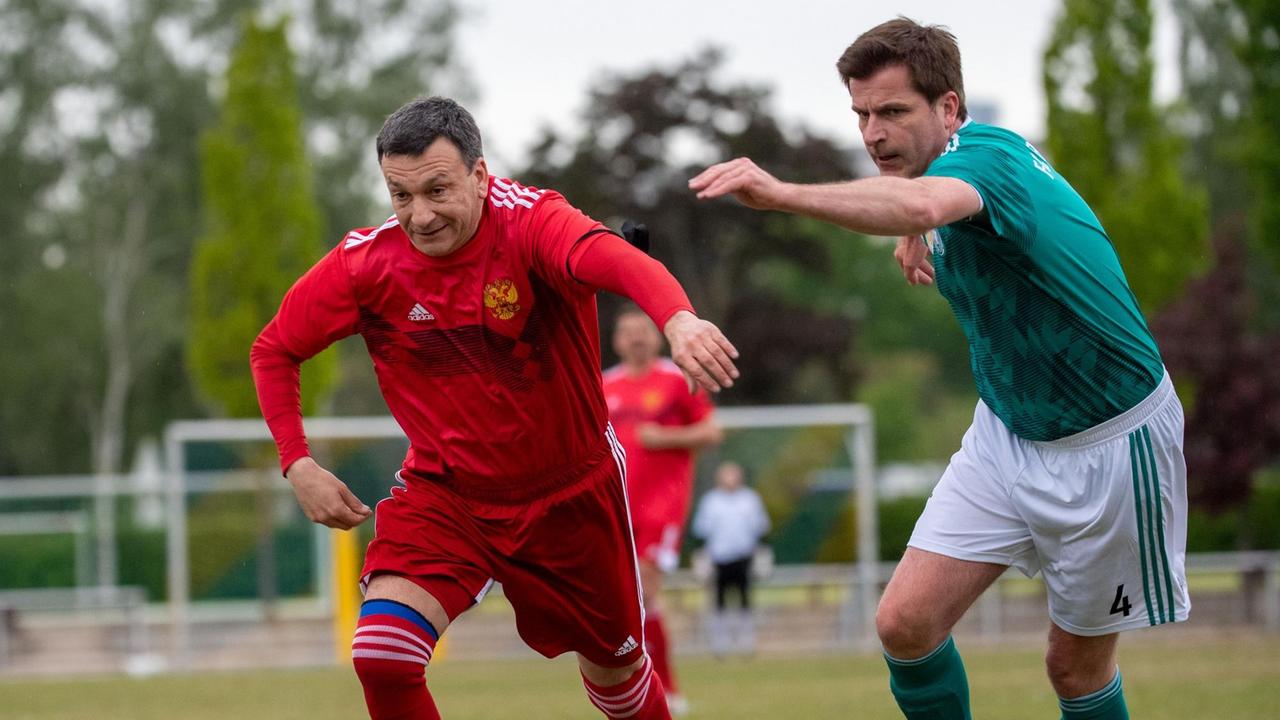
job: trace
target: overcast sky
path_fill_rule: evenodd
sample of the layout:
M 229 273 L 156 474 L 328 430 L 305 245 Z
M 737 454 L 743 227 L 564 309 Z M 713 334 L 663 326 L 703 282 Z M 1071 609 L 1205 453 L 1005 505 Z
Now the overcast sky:
M 457 35 L 464 63 L 479 86 L 481 99 L 471 105 L 485 136 L 486 154 L 497 172 L 509 171 L 525 159 L 525 151 L 541 124 L 573 129 L 593 81 L 609 73 L 674 64 L 713 43 L 727 51 L 724 78 L 765 84 L 773 89 L 775 111 L 787 124 L 804 123 L 850 146 L 861 145 L 848 100 L 834 70 L 835 59 L 863 31 L 900 13 L 923 23 L 947 25 L 959 39 L 968 99 L 998 105 L 1000 124 L 1037 140 L 1043 136 L 1044 104 L 1040 73 L 1043 51 L 1062 0 L 1021 0 L 1012 3 L 989 0 L 902 0 L 874 3 L 851 0 L 790 0 L 778 3 L 756 3 L 739 0 L 545 0 L 462 0 L 466 15 Z M 1158 96 L 1169 97 L 1176 82 L 1170 74 L 1175 40 L 1165 0 L 1157 0 Z

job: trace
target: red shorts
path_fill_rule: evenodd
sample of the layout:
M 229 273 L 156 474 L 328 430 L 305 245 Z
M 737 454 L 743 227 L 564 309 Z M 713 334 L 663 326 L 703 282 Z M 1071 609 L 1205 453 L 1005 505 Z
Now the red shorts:
M 520 504 L 485 502 L 465 497 L 443 483 L 402 474 L 405 484 L 376 506 L 375 537 L 368 546 L 363 570 L 364 582 L 374 574 L 391 573 L 412 580 L 440 601 L 451 621 L 480 600 L 495 580 L 500 583 L 515 612 L 518 633 L 531 648 L 550 658 L 571 650 L 604 667 L 625 667 L 643 654 L 642 615 L 638 575 L 622 478 L 616 456 L 606 447 L 572 480 L 556 491 Z

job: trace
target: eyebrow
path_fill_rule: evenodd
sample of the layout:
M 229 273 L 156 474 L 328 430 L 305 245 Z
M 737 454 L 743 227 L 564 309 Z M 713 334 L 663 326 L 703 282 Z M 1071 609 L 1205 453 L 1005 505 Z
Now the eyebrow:
M 438 173 L 427 178 L 422 181 L 421 185 L 425 187 L 442 184 L 449 179 L 446 174 Z M 395 179 L 388 178 L 387 183 L 390 188 L 401 190 L 406 189 L 406 185 Z
M 883 112 L 887 110 L 906 109 L 910 109 L 910 104 L 901 101 L 893 100 L 881 104 L 871 109 L 865 108 L 861 108 L 855 103 L 851 104 L 851 108 L 855 113 L 870 112 Z

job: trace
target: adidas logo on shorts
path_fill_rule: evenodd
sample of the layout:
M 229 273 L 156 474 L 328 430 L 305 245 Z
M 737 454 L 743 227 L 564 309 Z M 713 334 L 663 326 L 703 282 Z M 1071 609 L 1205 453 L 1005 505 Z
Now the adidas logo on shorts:
M 637 648 L 638 644 L 634 637 L 629 635 L 625 642 L 623 644 L 614 654 L 615 656 L 620 657 L 625 655 L 631 652 Z

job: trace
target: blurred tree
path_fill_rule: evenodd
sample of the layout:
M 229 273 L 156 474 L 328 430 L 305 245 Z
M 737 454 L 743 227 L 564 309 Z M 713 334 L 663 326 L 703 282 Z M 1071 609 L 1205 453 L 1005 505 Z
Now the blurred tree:
M 1247 163 L 1254 186 L 1252 195 L 1253 233 L 1255 245 L 1267 262 L 1260 269 L 1264 272 L 1262 290 L 1270 327 L 1280 328 L 1280 206 L 1280 110 L 1280 4 L 1272 0 L 1235 0 L 1243 20 L 1237 25 L 1244 30 L 1244 40 L 1239 46 L 1241 59 L 1248 69 L 1252 93 L 1248 122 Z
M 266 18 L 288 18 L 287 33 L 294 53 L 298 96 L 303 118 L 308 156 L 318 182 L 314 189 L 322 210 L 320 232 L 325 246 L 337 242 L 349 228 L 379 224 L 390 212 L 377 167 L 373 140 L 385 117 L 406 101 L 421 95 L 442 94 L 464 101 L 473 98 L 470 80 L 458 61 L 453 31 L 462 14 L 453 0 L 366 0 L 357 4 L 327 0 L 202 0 L 202 28 L 212 46 L 211 55 L 219 58 L 234 41 L 234 25 L 226 20 L 234 14 L 253 11 Z M 339 374 L 329 412 L 374 414 L 386 412 L 362 343 L 349 339 L 339 343 Z
M 407 98 L 432 91 L 466 97 L 467 83 L 456 63 L 451 30 L 459 14 L 449 0 L 416 3 L 388 0 L 351 4 L 319 0 L 147 0 L 111 4 L 88 0 L 5 0 L 0 3 L 0 158 L 6 171 L 0 182 L 0 219 L 11 231 L 0 276 L 0 329 L 15 352 L 0 353 L 0 427 L 0 474 L 119 470 L 131 441 L 159 431 L 168 420 L 201 414 L 183 364 L 187 279 L 200 201 L 200 164 L 196 139 L 213 120 L 210 88 L 219 88 L 242 11 L 267 6 L 266 14 L 292 13 L 291 37 L 298 50 L 298 88 L 308 149 L 325 182 L 314 188 L 323 208 L 318 233 L 333 243 L 347 227 L 365 225 L 380 209 L 371 140 L 383 117 Z M 365 363 L 348 363 L 355 378 L 347 407 L 382 409 Z
M 1209 274 L 1190 283 L 1186 293 L 1159 316 L 1153 327 L 1163 342 L 1163 354 L 1172 372 L 1190 379 L 1194 392 L 1188 415 L 1185 450 L 1188 467 L 1189 495 L 1193 505 L 1213 512 L 1237 507 L 1250 497 L 1256 473 L 1280 455 L 1280 362 L 1280 332 L 1263 333 L 1254 328 L 1251 318 L 1256 312 L 1256 296 L 1249 290 L 1246 279 L 1249 262 L 1242 219 L 1238 215 L 1219 225 L 1215 235 L 1216 266 Z
M 1048 106 L 1048 150 L 1058 170 L 1068 178 L 1102 220 L 1124 264 L 1130 285 L 1148 315 L 1176 297 L 1187 280 L 1206 266 L 1207 213 L 1204 190 L 1182 177 L 1183 141 L 1167 126 L 1165 109 L 1156 107 L 1152 100 L 1151 15 L 1149 0 L 1124 0 L 1103 4 L 1092 0 L 1065 0 L 1063 12 L 1058 20 L 1045 53 L 1043 77 Z
M 311 169 L 306 160 L 292 61 L 283 23 L 265 28 L 251 20 L 244 22 L 242 39 L 231 58 L 220 123 L 202 138 L 206 235 L 197 243 L 191 270 L 191 318 L 187 335 L 188 360 L 195 386 L 217 414 L 239 417 L 256 416 L 258 409 L 253 381 L 246 367 L 252 341 L 274 314 L 285 291 L 322 253 L 319 210 L 312 192 Z M 310 411 L 332 384 L 336 358 L 332 352 L 319 355 L 304 366 L 310 374 L 302 384 L 303 411 Z
M 1280 376 L 1272 359 L 1280 349 L 1280 330 L 1274 305 L 1279 298 L 1274 237 L 1264 229 L 1268 208 L 1278 205 L 1266 168 L 1276 157 L 1273 144 L 1280 140 L 1273 123 L 1262 120 L 1258 98 L 1277 91 L 1266 87 L 1280 60 L 1280 43 L 1274 31 L 1276 15 L 1271 13 L 1272 41 L 1268 54 L 1263 6 L 1238 0 L 1178 0 L 1174 6 L 1182 28 L 1180 63 L 1186 101 L 1184 120 L 1191 142 L 1191 172 L 1204 179 L 1209 189 L 1215 261 L 1212 271 L 1189 285 L 1184 296 L 1165 309 L 1153 323 L 1168 365 L 1183 386 L 1188 411 L 1186 451 L 1191 499 L 1199 507 L 1219 513 L 1249 502 L 1257 474 L 1280 454 Z M 1240 541 L 1249 545 L 1258 539 L 1242 531 Z
M 1240 59 L 1239 52 L 1244 36 L 1244 18 L 1235 5 L 1237 0 L 1174 0 L 1173 7 L 1180 28 L 1178 62 L 1183 102 L 1175 117 L 1186 139 L 1186 174 L 1200 178 L 1206 188 L 1211 226 L 1245 212 L 1250 199 L 1249 176 L 1240 169 L 1248 163 L 1247 143 L 1243 142 L 1251 103 L 1251 72 Z
M 792 235 L 778 217 L 747 210 L 731 202 L 699 202 L 688 189 L 687 181 L 704 163 L 748 153 L 763 166 L 788 180 L 819 181 L 850 177 L 848 154 L 831 142 L 805 131 L 787 133 L 769 112 L 767 91 L 746 85 L 727 85 L 714 77 L 722 59 L 718 52 L 710 49 L 668 70 L 653 69 L 632 76 L 607 78 L 591 89 L 581 136 L 574 141 L 546 131 L 532 151 L 531 166 L 517 175 L 524 181 L 557 189 L 586 212 L 616 226 L 628 216 L 650 225 L 653 255 L 666 263 L 683 282 L 700 313 L 725 325 L 743 353 L 741 379 L 727 402 L 836 401 L 851 398 L 855 373 L 852 365 L 853 307 L 837 299 L 787 299 L 770 277 L 779 264 L 819 274 L 833 272 L 827 248 L 812 236 Z
M 171 310 L 181 304 L 190 224 L 196 214 L 193 137 L 208 110 L 204 75 L 176 62 L 156 30 L 191 9 L 187 2 L 136 2 L 124 6 L 15 0 L 0 5 L 0 73 L 5 79 L 1 114 L 7 127 L 0 144 L 6 168 L 0 215 L 13 232 L 2 271 L 5 340 L 23 351 L 0 354 L 0 372 L 7 380 L 0 407 L 6 430 L 0 441 L 0 472 L 117 471 L 123 462 L 126 432 L 130 424 L 157 428 L 166 414 L 189 412 L 190 400 L 181 383 L 172 386 L 182 319 Z M 139 395 L 150 399 L 145 409 L 130 401 Z

